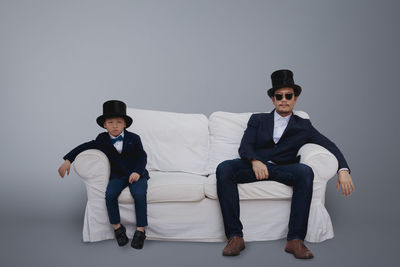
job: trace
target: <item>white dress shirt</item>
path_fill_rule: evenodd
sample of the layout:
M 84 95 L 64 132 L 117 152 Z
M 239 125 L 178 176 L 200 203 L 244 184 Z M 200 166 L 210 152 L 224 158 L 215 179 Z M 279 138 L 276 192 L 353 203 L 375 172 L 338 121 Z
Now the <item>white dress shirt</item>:
M 274 114 L 274 123 L 273 138 L 275 145 L 279 141 L 282 135 L 285 130 L 292 115 L 292 114 L 285 117 L 280 116 L 275 109 Z
M 123 141 L 118 141 L 113 144 L 117 151 L 120 153 L 122 152 L 123 145 Z M 110 134 L 109 134 L 111 138 L 111 139 L 115 139 L 119 137 L 119 136 L 115 137 Z M 124 132 L 123 132 L 119 135 L 123 137 L 124 137 Z

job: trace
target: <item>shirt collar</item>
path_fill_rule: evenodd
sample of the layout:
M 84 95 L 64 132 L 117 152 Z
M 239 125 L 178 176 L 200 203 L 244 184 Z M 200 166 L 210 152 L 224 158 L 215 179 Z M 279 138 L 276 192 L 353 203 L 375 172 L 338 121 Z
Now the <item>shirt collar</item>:
M 276 109 L 274 112 L 274 120 L 277 121 L 284 121 L 288 122 L 290 119 L 292 115 L 292 114 L 289 115 L 285 117 L 283 117 L 276 112 Z
M 120 136 L 124 137 L 124 131 L 122 131 L 122 132 L 119 136 L 115 137 L 110 134 L 109 135 L 111 139 L 114 139 L 119 137 Z

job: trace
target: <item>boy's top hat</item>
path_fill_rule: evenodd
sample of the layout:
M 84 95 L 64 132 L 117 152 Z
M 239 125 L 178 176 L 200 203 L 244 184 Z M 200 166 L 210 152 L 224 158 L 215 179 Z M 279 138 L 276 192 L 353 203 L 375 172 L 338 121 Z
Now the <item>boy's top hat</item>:
M 96 120 L 99 126 L 104 128 L 104 125 L 105 119 L 109 118 L 120 117 L 124 118 L 124 119 L 126 123 L 126 128 L 128 128 L 132 123 L 132 118 L 127 115 L 126 114 L 126 105 L 124 102 L 117 100 L 112 100 L 105 102 L 103 105 L 103 115 L 99 116 Z
M 279 70 L 275 71 L 271 74 L 272 86 L 273 87 L 268 90 L 268 96 L 271 97 L 274 95 L 275 91 L 281 88 L 288 87 L 293 88 L 295 96 L 299 96 L 302 90 L 302 88 L 298 85 L 294 83 L 293 75 L 292 71 L 285 69 L 281 69 L 283 70 Z

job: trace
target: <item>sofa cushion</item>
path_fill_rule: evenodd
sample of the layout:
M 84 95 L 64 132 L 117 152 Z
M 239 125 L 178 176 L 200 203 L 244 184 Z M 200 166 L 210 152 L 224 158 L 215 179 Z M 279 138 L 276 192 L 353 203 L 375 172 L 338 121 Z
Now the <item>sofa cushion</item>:
M 152 171 L 160 171 L 185 172 L 203 175 L 207 174 L 207 167 L 209 137 L 208 126 L 208 120 L 206 116 L 202 114 L 189 114 L 147 110 L 127 108 L 127 114 L 133 118 L 133 123 L 129 130 L 138 134 L 141 138 L 144 148 L 147 153 L 147 170 Z
M 267 181 L 260 181 L 252 183 L 238 184 L 239 198 L 241 200 L 252 200 L 275 199 L 291 199 L 293 191 L 291 187 L 275 181 Z M 214 199 L 218 199 L 216 185 L 216 175 L 212 173 L 207 179 L 205 183 L 205 194 L 207 198 Z
M 209 118 L 210 146 L 209 150 L 208 173 L 211 174 L 215 173 L 218 164 L 226 160 L 231 159 L 239 158 L 238 151 L 242 137 L 247 126 L 248 121 L 252 113 L 234 113 L 217 111 L 211 114 Z M 310 118 L 304 111 L 294 111 L 295 114 L 303 118 Z
M 219 163 L 225 160 L 237 158 L 239 157 L 238 150 L 240 143 L 242 137 L 248 121 L 252 113 L 232 113 L 219 111 L 211 114 L 209 118 L 210 145 L 208 167 L 208 171 L 210 174 L 214 173 Z
M 150 177 L 148 181 L 147 200 L 148 203 L 165 202 L 190 202 L 199 201 L 205 198 L 204 185 L 206 178 L 205 176 L 198 175 L 180 172 L 163 172 L 153 171 L 149 173 Z M 133 203 L 133 199 L 131 195 L 128 186 L 122 192 L 118 199 L 120 203 Z

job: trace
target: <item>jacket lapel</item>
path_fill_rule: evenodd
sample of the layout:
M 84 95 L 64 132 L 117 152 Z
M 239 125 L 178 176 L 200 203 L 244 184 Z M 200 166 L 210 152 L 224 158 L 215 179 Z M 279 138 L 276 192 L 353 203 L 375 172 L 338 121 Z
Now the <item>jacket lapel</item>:
M 129 141 L 128 139 L 128 135 L 126 130 L 124 130 L 124 137 L 122 149 L 121 153 L 122 155 L 125 151 Z
M 268 121 L 267 119 L 268 128 L 268 132 L 271 138 L 272 139 L 273 139 L 274 123 L 274 114 L 275 110 L 274 108 L 270 114 L 269 112 Z

